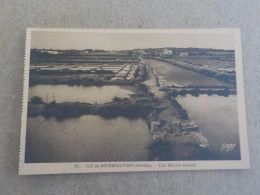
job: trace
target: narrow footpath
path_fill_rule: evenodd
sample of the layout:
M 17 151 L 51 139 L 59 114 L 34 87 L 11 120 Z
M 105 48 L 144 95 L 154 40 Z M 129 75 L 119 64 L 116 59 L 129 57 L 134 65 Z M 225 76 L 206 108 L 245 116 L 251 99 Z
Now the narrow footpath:
M 167 98 L 164 91 L 160 91 L 160 86 L 158 86 L 157 77 L 154 72 L 152 68 L 147 62 L 143 60 L 146 65 L 146 70 L 148 75 L 148 79 L 142 83 L 148 86 L 150 92 L 152 92 L 158 100 L 159 100 L 161 105 L 163 105 L 166 109 L 159 114 L 158 119 L 166 120 L 171 122 L 175 121 L 176 122 L 180 120 L 177 117 L 177 113 L 176 109 L 172 106 L 170 102 Z

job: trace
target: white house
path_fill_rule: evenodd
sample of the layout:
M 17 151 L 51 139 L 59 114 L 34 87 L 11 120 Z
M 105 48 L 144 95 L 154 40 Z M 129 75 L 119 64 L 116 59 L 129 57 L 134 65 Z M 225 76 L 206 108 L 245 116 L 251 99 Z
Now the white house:
M 181 52 L 180 55 L 180 57 L 187 57 L 189 55 L 188 52 Z
M 47 51 L 47 53 L 52 54 L 59 54 L 59 51 L 58 51 L 51 50 Z
M 82 55 L 90 53 L 86 50 L 83 50 L 81 53 Z
M 172 51 L 167 49 L 164 49 L 162 54 L 165 55 L 172 55 Z

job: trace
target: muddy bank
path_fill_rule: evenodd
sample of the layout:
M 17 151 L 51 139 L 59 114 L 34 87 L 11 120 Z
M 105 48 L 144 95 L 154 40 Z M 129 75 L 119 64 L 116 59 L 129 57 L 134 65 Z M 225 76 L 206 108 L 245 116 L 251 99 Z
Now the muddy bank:
M 189 94 L 190 95 L 195 96 L 199 96 L 200 94 L 215 95 L 224 96 L 226 97 L 232 94 L 236 94 L 237 93 L 236 89 L 231 89 L 227 88 L 223 89 L 200 89 L 196 88 L 184 89 L 179 88 L 181 89 L 162 89 L 163 91 L 167 91 L 167 96 L 170 97 L 176 98 L 179 95 L 184 96 Z
M 110 79 L 114 76 L 108 75 L 96 75 L 92 76 L 88 75 L 66 75 L 68 76 L 62 75 L 44 75 L 31 75 L 30 77 L 29 84 L 30 86 L 39 85 L 37 84 L 59 85 L 64 84 L 74 86 L 72 85 L 92 86 L 114 85 L 132 85 L 136 82 L 134 81 L 121 80 L 117 80 L 111 81 Z

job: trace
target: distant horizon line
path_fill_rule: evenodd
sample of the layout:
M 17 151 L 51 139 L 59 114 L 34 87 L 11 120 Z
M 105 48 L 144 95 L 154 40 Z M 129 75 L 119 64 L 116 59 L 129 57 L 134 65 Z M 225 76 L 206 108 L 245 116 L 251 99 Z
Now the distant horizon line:
M 156 49 L 203 49 L 218 50 L 229 51 L 233 51 L 236 49 L 223 49 L 211 48 L 207 48 L 191 47 L 163 47 L 161 48 L 139 48 L 129 49 L 113 50 L 97 49 L 90 49 L 92 48 L 84 49 L 57 49 L 59 48 L 55 49 L 51 48 L 50 49 L 42 48 L 30 48 L 33 49 L 43 50 L 47 50 L 58 51 L 56 50 L 63 51 L 67 51 L 71 50 L 80 51 L 91 50 L 95 50 L 112 51 L 124 51 L 139 50 Z

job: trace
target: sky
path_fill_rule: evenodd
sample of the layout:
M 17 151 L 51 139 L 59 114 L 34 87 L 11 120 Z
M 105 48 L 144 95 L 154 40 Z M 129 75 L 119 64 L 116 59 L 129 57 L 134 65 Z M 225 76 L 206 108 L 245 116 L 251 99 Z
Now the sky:
M 44 49 L 61 49 L 59 50 L 75 49 L 79 50 L 88 49 L 121 50 L 139 49 L 150 48 L 160 48 L 169 47 L 186 48 L 190 47 L 199 48 L 208 48 L 219 49 L 234 50 L 234 41 L 232 33 L 172 33 L 124 33 L 98 32 L 71 32 L 37 31 L 32 31 L 31 38 L 31 48 Z

